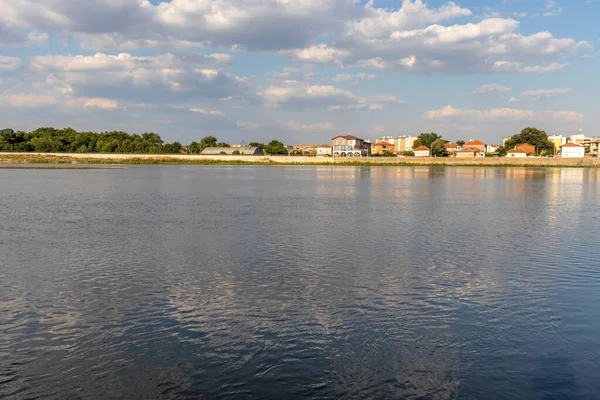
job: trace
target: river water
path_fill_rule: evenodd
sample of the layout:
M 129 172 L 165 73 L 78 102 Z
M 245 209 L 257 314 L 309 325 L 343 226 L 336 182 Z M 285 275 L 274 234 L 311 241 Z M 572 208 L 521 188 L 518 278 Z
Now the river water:
M 267 167 L 147 166 L 105 170 L 0 170 L 0 398 L 190 398 L 265 398 L 590 399 L 600 396 L 600 171 L 579 169 L 531 169 L 415 167 Z

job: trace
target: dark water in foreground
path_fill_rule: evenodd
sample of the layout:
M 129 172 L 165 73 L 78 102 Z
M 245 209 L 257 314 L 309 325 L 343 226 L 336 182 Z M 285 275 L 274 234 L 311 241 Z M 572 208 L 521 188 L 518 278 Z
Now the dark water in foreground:
M 269 167 L 205 167 L 154 166 L 109 170 L 0 170 L 0 398 L 285 398 L 594 399 L 600 396 L 600 171 L 572 169 Z

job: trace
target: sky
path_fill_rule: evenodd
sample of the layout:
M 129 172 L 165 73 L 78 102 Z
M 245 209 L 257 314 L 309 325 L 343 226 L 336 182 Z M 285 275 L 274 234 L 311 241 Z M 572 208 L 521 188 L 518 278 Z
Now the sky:
M 185 144 L 211 134 L 228 143 L 280 140 L 287 144 L 323 143 L 340 134 L 351 134 L 368 139 L 384 136 L 413 135 L 433 131 L 450 140 L 479 139 L 493 144 L 532 125 L 551 134 L 571 135 L 582 129 L 587 136 L 599 136 L 600 116 L 596 100 L 599 92 L 600 0 L 367 0 L 86 0 L 0 0 L 0 126 L 29 131 L 41 126 L 91 131 L 122 130 L 130 133 L 157 132 L 167 141 L 179 141 Z

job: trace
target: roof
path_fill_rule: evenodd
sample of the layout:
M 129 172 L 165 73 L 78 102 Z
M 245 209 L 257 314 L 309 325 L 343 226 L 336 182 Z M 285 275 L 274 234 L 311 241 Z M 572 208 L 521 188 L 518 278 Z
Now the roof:
M 378 145 L 387 146 L 391 145 L 387 142 L 383 141 L 382 142 L 378 142 L 371 144 L 373 145 Z
M 583 147 L 583 146 L 577 143 L 571 142 L 569 142 L 565 144 L 560 147 Z
M 233 148 L 231 147 L 207 147 L 202 150 L 201 155 L 218 155 L 222 153 L 222 152 L 230 156 L 234 151 L 238 151 L 242 155 L 260 155 L 264 154 L 261 148 L 253 147 Z
M 418 147 L 414 149 L 412 150 L 414 151 L 427 151 L 431 150 L 427 147 L 423 145 Z
M 469 152 L 470 153 L 480 152 L 481 150 L 477 148 L 467 147 L 466 147 L 461 150 L 457 151 L 463 153 Z
M 486 144 L 478 140 L 470 140 L 469 142 L 465 144 L 465 146 L 474 145 L 484 145 Z
M 506 152 L 509 153 L 525 153 L 526 155 L 527 151 L 524 151 L 526 150 L 516 148 L 517 149 L 513 149 Z
M 517 144 L 516 147 L 517 149 L 521 149 L 526 151 L 528 153 L 535 153 L 535 146 L 527 143 L 523 143 L 521 144 Z
M 459 145 L 455 143 L 451 142 L 448 142 L 447 144 L 446 142 L 444 146 L 447 148 L 454 148 L 459 147 Z
M 349 140 L 363 140 L 363 139 L 350 135 L 346 135 L 342 136 L 337 136 L 331 139 L 333 140 L 337 138 L 343 138 Z
M 317 146 L 319 148 L 330 148 L 333 146 L 326 144 L 322 144 Z

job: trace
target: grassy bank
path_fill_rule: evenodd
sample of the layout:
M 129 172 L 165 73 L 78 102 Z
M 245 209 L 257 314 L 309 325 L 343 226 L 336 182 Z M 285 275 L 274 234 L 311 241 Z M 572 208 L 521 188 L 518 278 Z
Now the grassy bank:
M 443 166 L 470 167 L 504 167 L 547 168 L 600 168 L 600 161 L 587 159 L 580 160 L 553 158 L 517 160 L 499 159 L 467 159 L 443 158 L 434 159 L 396 158 L 392 159 L 368 158 L 357 160 L 322 158 L 294 157 L 236 157 L 218 156 L 209 158 L 197 156 L 162 156 L 110 154 L 100 154 L 96 155 L 84 154 L 79 155 L 75 154 L 64 155 L 58 154 L 52 154 L 0 153 L 0 164 L 15 164 L 84 165 L 88 164 L 119 165 L 259 165 L 282 166 L 290 165 L 319 166 Z

